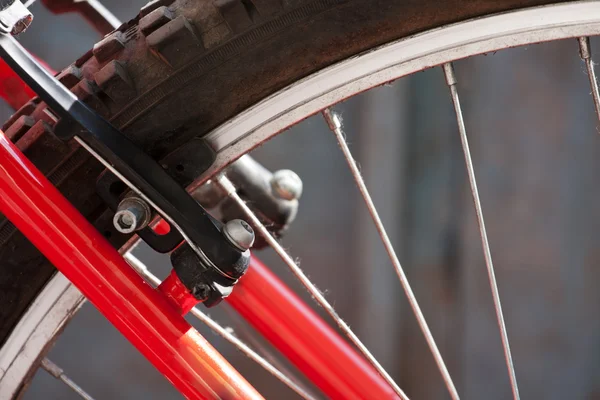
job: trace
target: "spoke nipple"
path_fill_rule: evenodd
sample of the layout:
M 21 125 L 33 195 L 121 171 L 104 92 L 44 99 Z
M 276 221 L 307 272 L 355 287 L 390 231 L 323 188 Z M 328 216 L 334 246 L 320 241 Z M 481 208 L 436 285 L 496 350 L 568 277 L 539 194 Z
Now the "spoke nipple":
M 328 108 L 324 110 L 323 111 L 323 115 L 330 129 L 330 130 L 334 131 L 341 130 L 342 126 L 342 122 L 340 117 L 336 112 L 330 111 L 332 110 Z
M 339 114 L 335 113 L 332 113 L 332 118 L 334 125 L 337 129 L 340 129 L 342 126 L 341 118 L 340 118 Z
M 148 205 L 141 199 L 134 197 L 127 197 L 121 201 L 115 214 L 113 219 L 113 223 L 118 232 L 129 234 L 142 229 L 146 227 L 150 221 L 151 211 Z
M 248 223 L 239 219 L 234 219 L 225 224 L 222 231 L 225 237 L 229 242 L 240 250 L 245 251 L 250 249 L 254 243 L 255 237 L 254 231 Z
M 53 362 L 47 358 L 44 358 L 41 362 L 41 367 L 53 376 L 58 379 L 63 375 L 64 371 L 57 365 Z
M 587 37 L 579 37 L 578 40 L 579 44 L 580 56 L 583 60 L 587 60 L 591 58 L 591 52 L 589 38 Z
M 444 63 L 443 68 L 446 80 L 448 86 L 452 86 L 457 84 L 457 80 L 456 77 L 452 63 Z
M 275 195 L 280 198 L 286 200 L 296 200 L 300 198 L 303 190 L 303 184 L 301 178 L 294 172 L 290 170 L 284 169 L 275 172 L 271 179 L 271 186 Z

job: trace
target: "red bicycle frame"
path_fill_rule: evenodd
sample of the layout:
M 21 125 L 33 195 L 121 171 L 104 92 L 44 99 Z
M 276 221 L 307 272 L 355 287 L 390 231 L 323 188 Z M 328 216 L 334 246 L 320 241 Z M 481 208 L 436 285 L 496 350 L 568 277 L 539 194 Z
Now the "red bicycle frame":
M 136 274 L 117 252 L 0 131 L 0 210 L 105 316 L 170 381 L 189 399 L 218 398 L 255 399 L 262 398 L 198 332 L 181 317 L 196 303 L 173 274 L 157 289 L 152 288 Z M 227 301 L 329 397 L 341 399 L 380 399 L 397 397 L 392 389 L 367 362 L 257 259 L 253 258 L 250 268 Z M 0 95 L 8 98 L 16 108 L 26 100 L 31 91 L 23 84 L 11 83 L 11 90 L 0 90 Z M 0 68 L 0 83 L 17 76 L 10 70 Z
M 0 139 L 0 211 L 58 268 L 150 362 L 189 399 L 217 398 L 258 399 L 262 397 L 227 362 L 175 309 L 166 298 L 147 284 L 100 234 L 19 151 L 2 133 Z
M 226 300 L 230 305 L 330 398 L 339 399 L 388 399 L 397 398 L 395 392 L 367 362 L 353 350 L 348 343 L 344 340 L 257 258 L 253 257 L 249 270 L 240 280 L 233 292 Z

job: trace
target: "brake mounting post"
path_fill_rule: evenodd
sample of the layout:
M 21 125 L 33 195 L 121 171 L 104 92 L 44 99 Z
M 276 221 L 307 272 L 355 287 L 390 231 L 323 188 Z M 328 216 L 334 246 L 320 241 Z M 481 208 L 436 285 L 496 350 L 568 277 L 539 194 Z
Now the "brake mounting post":
M 61 119 L 61 123 L 70 127 L 55 133 L 63 140 L 74 139 L 131 189 L 133 193 L 144 201 L 171 225 L 171 230 L 177 231 L 187 243 L 182 247 L 188 247 L 195 257 L 199 275 L 208 278 L 207 283 L 189 279 L 181 279 L 191 293 L 199 291 L 194 285 L 206 284 L 217 293 L 226 293 L 220 287 L 232 287 L 247 269 L 249 261 L 249 251 L 241 249 L 223 233 L 223 224 L 210 216 L 157 162 L 139 148 L 111 124 L 82 102 L 47 71 L 11 36 L 21 31 L 21 25 L 26 21 L 31 21 L 31 13 L 18 2 L 14 2 L 5 8 L 0 8 L 0 22 L 14 25 L 0 28 L 0 56 L 38 95 Z

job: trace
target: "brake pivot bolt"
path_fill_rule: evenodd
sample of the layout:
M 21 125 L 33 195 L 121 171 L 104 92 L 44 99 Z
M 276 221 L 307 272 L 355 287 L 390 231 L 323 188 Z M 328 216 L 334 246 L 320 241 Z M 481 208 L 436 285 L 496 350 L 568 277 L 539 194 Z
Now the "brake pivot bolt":
M 296 200 L 300 198 L 303 188 L 303 184 L 301 178 L 294 172 L 287 169 L 275 171 L 271 179 L 271 186 L 275 195 L 284 200 Z
M 113 218 L 113 223 L 118 232 L 125 234 L 129 234 L 142 229 L 146 227 L 150 221 L 151 211 L 148 205 L 141 199 L 134 197 L 127 197 L 121 201 Z
M 241 251 L 245 251 L 250 249 L 254 243 L 255 237 L 254 231 L 248 223 L 239 219 L 235 219 L 226 223 L 223 228 L 222 231 L 226 239 L 233 245 Z

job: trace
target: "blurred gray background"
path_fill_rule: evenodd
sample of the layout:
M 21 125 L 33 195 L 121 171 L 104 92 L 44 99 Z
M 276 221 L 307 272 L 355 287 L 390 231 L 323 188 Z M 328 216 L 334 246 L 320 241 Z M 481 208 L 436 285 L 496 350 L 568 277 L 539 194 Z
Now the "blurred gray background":
M 600 186 L 597 179 L 600 162 L 600 140 L 588 80 L 574 39 L 480 56 L 455 64 L 491 246 L 520 388 L 524 399 L 600 399 L 600 302 L 597 233 L 600 221 Z M 510 392 L 453 110 L 441 70 L 437 67 L 366 93 L 337 106 L 351 146 L 459 390 L 464 399 L 509 399 Z M 334 139 L 319 115 L 299 124 L 253 153 L 269 169 L 293 168 L 303 179 L 305 187 L 298 218 L 283 242 L 358 334 L 412 399 L 447 399 L 443 384 Z M 49 356 L 96 399 L 176 399 L 180 395 L 87 303 L 53 348 Z M 61 69 L 90 48 L 100 37 L 76 15 L 50 16 L 40 4 L 33 5 L 36 20 L 21 40 L 25 46 L 55 69 Z M 296 398 L 292 393 L 203 326 L 195 325 L 268 399 Z M 78 399 L 70 390 L 40 370 L 25 399 Z M 249 342 L 261 341 L 223 304 L 209 313 Z M 259 256 L 312 304 L 284 266 L 269 250 Z M 145 1 L 102 1 L 123 20 L 133 16 Z M 160 277 L 168 274 L 169 262 L 143 249 L 138 254 Z M 13 111 L 3 106 L 0 117 L 7 118 Z

